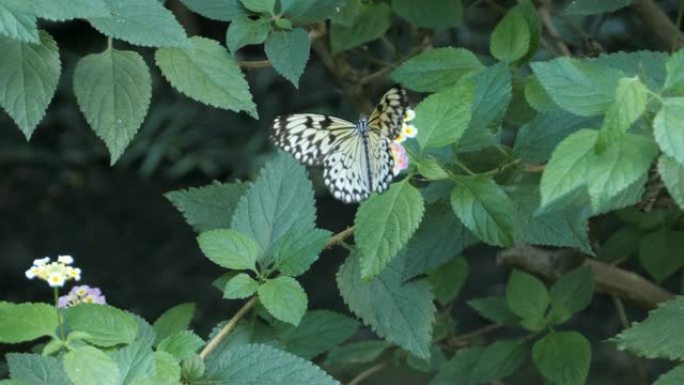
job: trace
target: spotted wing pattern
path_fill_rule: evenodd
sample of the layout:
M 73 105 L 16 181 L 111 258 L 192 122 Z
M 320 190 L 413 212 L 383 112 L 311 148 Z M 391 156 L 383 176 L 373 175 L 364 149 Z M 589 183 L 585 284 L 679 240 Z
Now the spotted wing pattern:
M 398 137 L 401 132 L 408 104 L 408 99 L 405 90 L 400 87 L 395 86 L 385 93 L 369 118 L 369 126 L 381 135 L 393 140 Z

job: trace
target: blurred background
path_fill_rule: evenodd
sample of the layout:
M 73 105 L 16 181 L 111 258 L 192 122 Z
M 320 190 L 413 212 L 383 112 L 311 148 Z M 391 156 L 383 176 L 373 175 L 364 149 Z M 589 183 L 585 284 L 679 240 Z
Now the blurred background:
M 154 66 L 153 51 L 115 41 L 116 49 L 133 49 L 144 56 L 153 76 L 153 97 L 145 122 L 123 157 L 112 167 L 105 146 L 88 127 L 77 106 L 72 88 L 72 76 L 76 62 L 86 54 L 103 51 L 107 39 L 83 21 L 41 24 L 58 42 L 63 69 L 58 90 L 30 143 L 6 114 L 0 111 L 0 299 L 13 302 L 50 301 L 51 294 L 44 283 L 26 280 L 24 272 L 35 258 L 70 253 L 84 272 L 81 283 L 102 288 L 110 304 L 139 314 L 151 322 L 169 307 L 182 302 L 196 302 L 198 310 L 193 325 L 200 335 L 206 335 L 216 322 L 229 317 L 241 304 L 222 300 L 221 295 L 210 283 L 223 272 L 200 254 L 193 231 L 162 194 L 175 189 L 206 185 L 214 181 L 252 180 L 274 150 L 266 137 L 271 120 L 279 114 L 299 112 L 327 112 L 352 121 L 359 116 L 354 104 L 346 99 L 335 77 L 328 71 L 313 51 L 298 90 L 268 67 L 245 71 L 261 119 L 208 107 L 183 96 L 169 86 Z M 561 14 L 566 2 L 553 2 L 554 20 L 561 34 L 578 56 L 594 46 L 606 52 L 645 50 L 670 50 L 643 25 L 631 7 L 606 15 L 580 17 Z M 573 324 L 595 344 L 589 384 L 635 383 L 634 360 L 604 341 L 622 330 L 611 299 L 597 296 L 591 306 Z M 514 1 L 463 1 L 464 17 L 461 27 L 434 33 L 433 46 L 463 46 L 478 55 L 483 63 L 491 64 L 488 45 L 491 31 Z M 330 309 L 348 313 L 338 293 L 333 276 L 347 253 L 339 248 L 325 253 L 303 279 L 309 297 L 310 309 Z M 460 299 L 501 293 L 510 269 L 496 264 L 494 248 L 476 247 L 466 251 L 471 273 Z M 318 193 L 318 226 L 336 232 L 352 224 L 356 206 L 334 201 L 323 188 L 319 169 L 310 172 Z M 201 18 L 175 0 L 166 2 L 190 35 L 202 35 L 225 43 L 226 24 Z M 361 71 L 373 71 L 377 60 L 392 62 L 398 54 L 381 40 L 345 53 L 352 64 Z M 399 53 L 408 51 L 421 32 L 398 18 L 387 36 Z M 460 300 L 453 310 L 459 330 L 468 331 L 487 324 Z M 399 383 L 390 379 L 401 375 L 401 384 L 425 383 L 427 377 L 417 372 L 405 373 L 387 369 L 365 383 Z M 264 60 L 262 46 L 249 46 L 239 51 L 238 60 Z M 540 381 L 531 366 L 509 381 L 524 385 Z M 391 83 L 389 79 L 379 79 L 366 89 L 374 102 Z M 658 1 L 660 7 L 676 20 L 679 1 Z M 555 55 L 542 45 L 535 60 L 545 60 Z M 627 309 L 631 319 L 639 319 L 646 313 L 637 309 Z M 646 368 L 650 373 L 659 369 L 653 362 Z M 423 96 L 411 94 L 413 104 Z M 0 356 L 10 347 L 0 345 Z

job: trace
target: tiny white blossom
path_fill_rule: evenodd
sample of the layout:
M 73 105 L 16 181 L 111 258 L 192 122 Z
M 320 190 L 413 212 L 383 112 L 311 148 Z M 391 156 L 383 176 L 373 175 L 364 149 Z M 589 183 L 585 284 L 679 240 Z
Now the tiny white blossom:
M 69 255 L 62 255 L 58 256 L 58 262 L 69 265 L 73 263 L 74 261 L 73 257 Z

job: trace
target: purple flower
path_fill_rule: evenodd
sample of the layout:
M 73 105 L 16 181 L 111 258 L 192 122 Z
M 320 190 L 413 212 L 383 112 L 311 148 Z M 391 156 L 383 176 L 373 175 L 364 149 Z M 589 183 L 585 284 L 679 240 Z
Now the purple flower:
M 87 285 L 83 285 L 79 286 L 74 286 L 67 295 L 59 297 L 58 302 L 58 307 L 64 308 L 83 303 L 106 304 L 106 299 L 99 288 L 94 287 L 92 288 Z

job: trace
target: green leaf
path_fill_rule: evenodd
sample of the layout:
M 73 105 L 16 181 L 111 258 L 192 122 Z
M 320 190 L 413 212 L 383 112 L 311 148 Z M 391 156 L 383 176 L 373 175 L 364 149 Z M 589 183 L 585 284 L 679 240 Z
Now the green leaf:
M 64 355 L 64 369 L 74 385 L 90 385 L 94 384 L 103 385 L 119 385 L 121 382 L 121 375 L 116 362 L 102 351 L 90 346 L 83 346 L 70 351 Z M 98 307 L 103 305 L 94 305 Z
M 58 323 L 58 316 L 54 307 L 44 303 L 28 303 L 16 304 L 4 302 L 0 302 L 0 342 L 5 343 L 16 343 L 30 341 L 45 336 L 54 336 Z
M 557 385 L 581 385 L 585 384 L 591 360 L 591 346 L 584 336 L 577 332 L 571 331 L 566 331 L 562 332 L 553 332 L 548 334 L 534 344 L 532 354 L 533 360 L 536 366 L 545 378 Z
M 435 377 L 430 383 L 430 385 L 471 385 L 470 376 L 486 348 L 481 347 L 472 347 L 458 350 L 455 356 L 454 356 L 442 366 Z
M 290 155 L 280 152 L 273 160 L 266 164 L 256 181 L 252 185 L 248 191 L 240 200 L 234 214 L 231 227 L 256 240 L 259 244 L 263 255 L 270 255 L 270 250 L 283 235 L 291 230 L 309 230 L 314 228 L 315 210 L 312 185 L 308 178 L 306 169 Z
M 379 357 L 383 352 L 391 346 L 389 343 L 379 340 L 362 340 L 360 341 L 356 341 L 334 348 L 327 354 L 325 362 L 326 366 L 338 367 L 346 365 L 365 364 L 373 361 Z
M 639 259 L 642 265 L 645 269 L 656 281 L 660 282 L 679 270 L 684 264 L 684 257 L 681 252 L 684 247 L 684 231 L 675 231 L 664 228 L 659 230 L 645 235 L 641 237 L 639 251 Z
M 474 176 L 472 177 L 459 177 L 457 184 L 451 195 L 451 204 L 454 211 L 464 224 L 467 227 L 486 243 L 499 246 L 506 246 L 511 244 L 513 239 L 513 216 L 514 208 L 511 200 L 497 183 L 487 176 Z
M 244 273 L 239 273 L 231 278 L 225 285 L 223 289 L 223 298 L 230 299 L 242 299 L 250 297 L 256 293 L 259 287 L 259 283 L 248 275 Z
M 619 132 L 626 132 L 630 127 L 642 114 L 645 111 L 648 100 L 648 88 L 640 81 L 638 77 L 620 79 L 615 94 L 615 100 L 606 113 L 603 130 Z
M 574 0 L 568 4 L 564 11 L 565 14 L 572 15 L 589 15 L 601 13 L 612 12 L 629 5 L 634 1 L 632 0 L 604 0 L 600 1 L 586 0 Z
M 104 141 L 111 155 L 111 164 L 115 163 L 136 134 L 144 119 L 148 109 L 151 97 L 151 79 L 148 67 L 142 57 L 134 51 L 123 51 L 110 48 L 101 53 L 88 55 L 79 60 L 74 73 L 74 90 L 79 107 L 90 125 L 98 136 Z
M 654 385 L 678 385 L 684 383 L 684 365 L 680 365 L 662 375 L 652 384 Z
M 256 262 L 259 256 L 259 246 L 255 240 L 233 229 L 217 229 L 201 233 L 197 238 L 200 248 L 207 258 L 213 262 L 225 268 L 236 270 L 256 270 Z
M 151 348 L 151 344 L 141 341 L 137 341 L 121 349 L 111 352 L 110 357 L 116 362 L 121 374 L 121 385 L 128 385 L 134 384 L 137 378 L 152 376 L 155 372 L 154 354 Z
M 229 228 L 231 223 L 232 216 L 240 198 L 245 192 L 249 186 L 247 183 L 238 182 L 230 183 L 221 183 L 216 181 L 212 184 L 197 188 L 191 188 L 184 190 L 177 190 L 166 193 L 165 196 L 183 215 L 187 223 L 191 225 L 195 231 L 199 233 L 220 228 Z
M 366 201 L 361 204 L 356 214 L 354 231 L 357 250 L 360 256 L 361 275 L 364 280 L 377 276 L 408 241 L 416 230 L 421 221 L 424 210 L 424 202 L 418 190 L 408 183 L 408 179 L 392 185 L 388 191 L 382 194 L 374 194 Z
M 279 320 L 297 326 L 304 315 L 308 305 L 308 301 L 306 293 L 297 280 L 293 278 L 285 276 L 281 276 L 276 278 L 268 280 L 259 287 L 258 292 L 258 296 L 260 301 L 269 313 Z
M 508 306 L 513 313 L 524 319 L 529 319 L 542 318 L 549 304 L 549 294 L 545 286 L 540 280 L 529 274 L 518 270 L 513 270 L 506 287 L 506 299 Z
M 491 296 L 467 301 L 468 305 L 477 311 L 479 315 L 494 322 L 504 324 L 514 324 L 520 321 L 519 317 L 512 313 L 508 306 L 506 298 Z
M 392 0 L 392 7 L 398 15 L 416 26 L 439 30 L 457 26 L 461 24 L 463 11 L 462 7 L 461 0 L 425 0 L 418 2 L 414 0 Z
M 530 48 L 531 36 L 531 32 L 522 10 L 518 7 L 514 7 L 506 14 L 502 20 L 498 23 L 491 36 L 490 49 L 492 56 L 501 61 L 508 63 L 514 62 L 525 56 Z
M 658 164 L 658 171 L 667 189 L 671 196 L 680 208 L 684 209 L 684 166 L 673 158 L 663 154 L 659 159 Z
M 309 36 L 307 32 L 300 28 L 289 31 L 274 31 L 269 34 L 264 46 L 266 55 L 276 71 L 286 78 L 296 87 L 298 87 L 299 80 L 303 72 L 309 57 L 310 49 L 311 45 Z
M 337 284 L 343 299 L 353 313 L 363 320 L 379 336 L 399 346 L 420 358 L 429 358 L 434 312 L 433 298 L 427 281 L 423 279 L 414 280 L 404 283 L 400 264 L 398 260 L 389 265 L 376 277 L 368 282 L 361 279 L 359 258 L 352 254 L 343 264 L 337 274 Z
M 343 2 L 340 6 L 338 11 L 335 15 L 331 20 L 332 24 L 337 24 L 349 27 L 353 25 L 357 18 L 360 12 L 362 5 L 362 0 L 348 0 Z
M 169 353 L 179 360 L 182 360 L 197 352 L 204 344 L 203 340 L 193 332 L 188 330 L 184 330 L 173 334 L 160 341 L 156 350 Z
M 5 40 L 6 37 L 16 42 L 17 46 L 21 42 L 40 43 L 40 39 L 34 7 L 21 0 L 4 0 L 0 5 L 0 35 L 2 35 L 1 41 Z
M 279 339 L 284 349 L 292 353 L 309 360 L 339 345 L 355 334 L 359 327 L 359 322 L 352 318 L 338 313 L 326 310 L 314 310 L 306 313 L 297 327 L 283 324 L 277 325 Z
M 558 105 L 551 98 L 541 85 L 541 84 L 535 75 L 529 75 L 526 79 L 524 94 L 525 94 L 525 98 L 529 105 L 539 112 L 549 112 L 560 109 Z
M 80 19 L 92 17 L 105 17 L 109 16 L 109 8 L 104 0 L 54 0 L 46 2 L 39 0 L 30 0 L 32 3 L 33 12 L 40 18 L 56 21 L 62 21 L 80 18 Z
M 225 351 L 220 355 L 212 355 L 207 362 L 207 382 L 219 384 L 258 384 L 281 385 L 304 384 L 329 385 L 339 385 L 341 384 L 309 361 L 275 348 L 266 345 L 244 344 Z
M 682 360 L 684 356 L 684 340 L 680 338 L 684 330 L 684 297 L 678 296 L 672 300 L 659 304 L 657 309 L 651 311 L 645 321 L 633 323 L 631 327 L 614 337 L 614 341 L 620 350 L 628 350 L 637 355 L 648 358 L 663 358 L 671 360 Z
M 261 19 L 253 20 L 246 16 L 239 16 L 232 21 L 227 29 L 226 40 L 227 46 L 233 55 L 241 48 L 247 45 L 263 44 L 271 30 L 271 26 L 267 19 Z
M 153 327 L 156 334 L 156 343 L 164 339 L 173 334 L 186 330 L 189 326 L 194 314 L 196 307 L 195 303 L 182 303 L 167 310 L 154 322 Z
M 525 339 L 514 339 L 508 340 L 502 339 L 486 347 L 473 367 L 472 371 L 469 375 L 469 382 L 474 384 L 489 383 L 506 377 L 512 374 L 521 367 L 527 358 L 527 350 L 525 347 Z
M 84 340 L 94 345 L 101 347 L 110 347 L 121 344 L 130 344 L 135 338 L 138 331 L 138 326 L 134 318 L 129 314 L 121 310 L 107 305 L 91 304 L 84 303 L 66 309 L 65 314 L 65 322 L 71 330 L 88 333 Z
M 40 44 L 30 44 L 0 36 L 0 52 L 4 52 L 0 57 L 0 87 L 3 91 L 0 95 L 0 105 L 6 111 L 28 139 L 30 138 L 37 125 L 44 115 L 50 101 L 54 95 L 60 75 L 61 69 L 57 44 L 47 32 L 39 31 Z
M 456 143 L 461 139 L 471 120 L 471 107 L 474 96 L 474 84 L 472 80 L 466 79 L 455 86 L 444 89 L 422 100 L 416 108 L 416 118 L 413 124 L 420 129 L 416 138 L 422 149 L 440 147 Z
M 428 180 L 433 181 L 440 180 L 444 180 L 449 178 L 449 174 L 442 167 L 439 162 L 431 158 L 426 158 L 421 160 L 418 164 L 418 170 L 420 174 Z
M 563 57 L 551 61 L 531 63 L 531 67 L 544 89 L 558 106 L 572 113 L 582 116 L 592 116 L 604 113 L 613 103 L 615 92 L 619 79 L 625 77 L 623 72 L 594 62 L 577 60 Z
M 357 17 L 352 25 L 347 25 L 332 23 L 330 31 L 330 41 L 332 53 L 336 54 L 349 49 L 377 39 L 383 36 L 392 23 L 390 7 L 384 3 L 362 3 Z
M 154 364 L 156 371 L 154 375 L 137 379 L 134 385 L 176 385 L 179 383 L 181 372 L 180 366 L 176 359 L 170 354 L 163 351 L 158 351 L 154 353 Z
M 181 375 L 182 379 L 190 383 L 194 383 L 201 379 L 204 375 L 206 369 L 206 365 L 203 359 L 198 355 L 193 355 L 186 359 L 181 362 Z
M 70 385 L 72 384 L 65 372 L 60 361 L 53 357 L 49 357 L 33 354 L 7 353 L 6 357 L 11 378 L 19 385 L 29 384 L 32 385 Z
M 275 6 L 276 0 L 240 0 L 245 8 L 251 11 L 258 13 L 262 13 L 273 14 Z
M 469 77 L 482 70 L 484 67 L 472 52 L 463 48 L 444 47 L 425 51 L 408 60 L 395 69 L 391 74 L 391 79 L 402 84 L 409 89 L 422 92 L 433 92 L 456 85 L 462 78 Z
M 641 235 L 641 231 L 631 226 L 624 226 L 611 234 L 601 246 L 597 253 L 597 256 L 599 260 L 609 263 L 617 261 L 624 258 L 627 258 L 638 251 Z
M 458 294 L 465 283 L 468 273 L 468 264 L 464 257 L 458 257 L 431 271 L 428 275 L 428 281 L 431 285 L 432 291 L 436 300 L 445 305 L 455 299 Z
M 346 2 L 341 0 L 281 0 L 281 12 L 286 15 L 291 19 L 296 22 L 304 24 L 310 24 L 314 22 L 321 21 L 333 17 Z
M 680 164 L 684 164 L 684 130 L 681 129 L 681 123 L 684 118 L 684 98 L 680 97 L 676 98 L 666 98 L 662 106 L 653 121 L 654 132 L 654 136 L 658 144 L 663 152 L 677 160 Z
M 257 111 L 244 76 L 236 62 L 219 43 L 213 40 L 200 37 L 191 37 L 187 47 L 179 48 L 172 47 L 157 49 L 155 59 L 165 78 L 180 92 L 191 98 L 214 107 L 236 111 L 246 111 L 250 116 L 257 118 Z
M 530 121 L 521 126 L 517 133 L 513 152 L 519 156 L 525 163 L 543 163 L 549 159 L 553 151 L 563 139 L 582 128 L 598 126 L 598 121 L 593 118 L 582 117 L 565 112 L 561 110 L 557 110 L 538 114 Z
M 241 16 L 249 14 L 242 4 L 240 0 L 223 0 L 219 1 L 213 0 L 181 0 L 182 3 L 192 11 L 212 20 L 225 21 L 231 21 Z
M 95 29 L 108 36 L 125 41 L 134 45 L 149 47 L 179 47 L 187 44 L 187 37 L 185 31 L 175 18 L 172 12 L 166 8 L 158 0 L 105 0 L 109 10 L 107 17 L 91 17 L 87 19 Z
M 670 92 L 679 94 L 684 93 L 684 50 L 679 50 L 673 53 L 668 59 L 665 64 L 666 68 L 666 77 L 663 88 L 665 92 L 672 91 Z
M 663 86 L 666 75 L 666 62 L 669 57 L 668 53 L 653 51 L 638 51 L 636 52 L 619 52 L 608 54 L 603 54 L 598 57 L 593 59 L 589 59 L 589 61 L 600 65 L 611 67 L 621 70 L 624 76 L 631 77 L 639 77 L 649 89 L 656 90 L 660 90 Z
M 590 304 L 593 296 L 594 288 L 594 283 L 593 274 L 591 268 L 587 266 L 582 266 L 571 271 L 563 275 L 550 289 L 550 301 L 552 306 L 548 316 L 553 322 L 560 323 L 567 321 L 571 315 L 584 309 Z
M 307 271 L 310 267 L 318 258 L 330 239 L 331 232 L 319 229 L 311 230 L 298 230 L 287 232 L 276 244 L 273 251 L 275 264 L 276 269 L 285 275 L 294 277 L 302 274 Z

